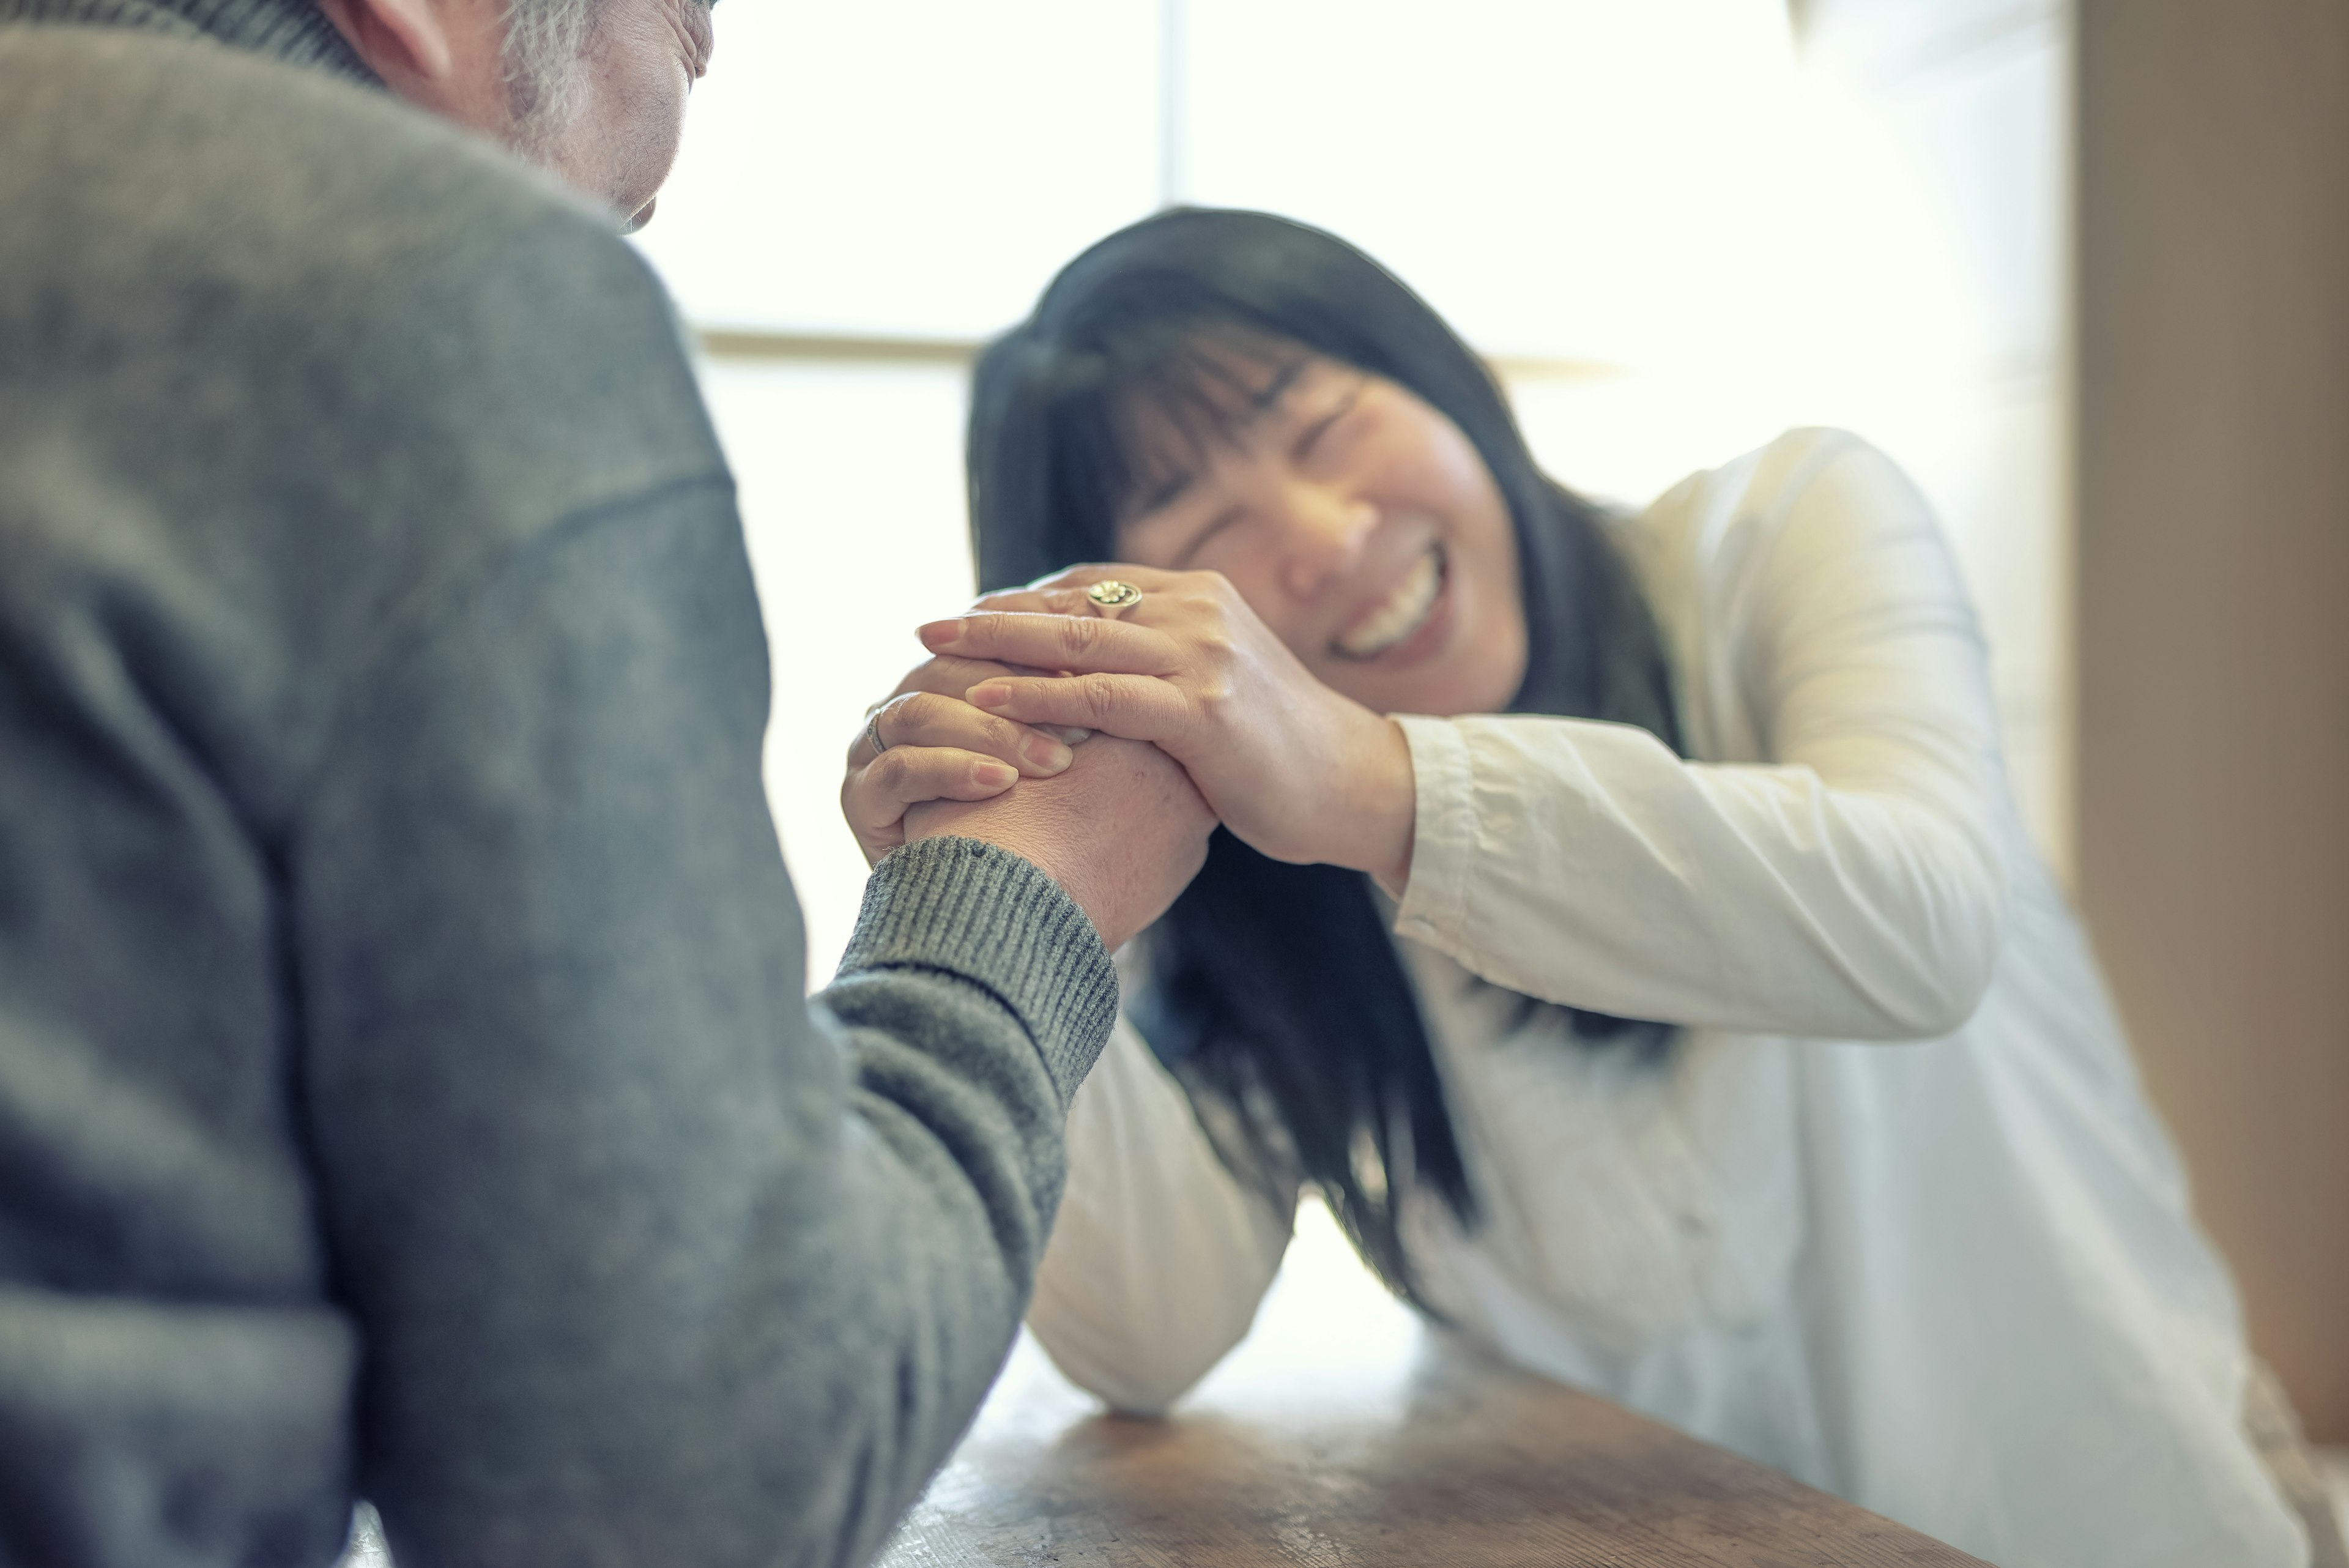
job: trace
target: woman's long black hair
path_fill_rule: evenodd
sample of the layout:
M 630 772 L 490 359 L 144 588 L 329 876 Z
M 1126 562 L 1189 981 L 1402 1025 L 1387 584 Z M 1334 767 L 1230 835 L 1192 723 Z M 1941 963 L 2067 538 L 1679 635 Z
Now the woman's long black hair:
M 1138 476 L 1131 419 L 1134 404 L 1154 404 L 1186 433 L 1215 424 L 1232 402 L 1233 362 L 1309 350 L 1398 382 L 1446 416 L 1474 442 L 1509 507 L 1520 556 L 1529 641 L 1527 671 L 1511 711 L 1632 722 L 1681 750 L 1666 667 L 1650 612 L 1588 504 L 1539 472 L 1488 369 L 1427 305 L 1365 254 L 1328 233 L 1260 213 L 1178 208 L 1137 223 L 1095 244 L 1062 269 L 1027 321 L 988 348 L 975 369 L 968 451 L 973 539 L 982 589 L 1015 587 L 1078 561 L 1115 559 L 1115 513 Z M 1247 1146 L 1225 1157 L 1259 1176 L 1288 1168 L 1319 1184 L 1357 1249 L 1392 1288 L 1419 1299 L 1398 1234 L 1399 1203 L 1415 1183 L 1437 1190 L 1465 1224 L 1478 1212 L 1420 1012 L 1366 877 L 1337 867 L 1278 863 L 1218 830 L 1203 871 L 1146 939 L 1147 978 L 1134 1010 L 1145 1037 L 1195 1092 L 1215 1094 Z M 1577 1036 L 1634 1049 L 1661 1049 L 1667 1026 L 1568 1008 Z

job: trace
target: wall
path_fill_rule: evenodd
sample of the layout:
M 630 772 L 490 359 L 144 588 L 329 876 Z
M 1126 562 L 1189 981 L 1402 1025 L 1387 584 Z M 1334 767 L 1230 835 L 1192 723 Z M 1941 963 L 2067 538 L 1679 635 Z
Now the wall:
M 2084 0 L 2079 17 L 2078 791 L 2080 890 L 2154 1090 L 2190 1158 L 2201 1214 L 2240 1271 L 2256 1345 L 2282 1371 L 2315 1436 L 2349 1441 L 2349 4 L 2335 0 Z
M 1938 318 L 1947 339 L 1938 363 L 1928 363 L 1914 339 L 1899 344 L 1900 371 L 1851 382 L 1866 399 L 1843 418 L 1896 454 L 1924 488 L 1953 541 L 1988 633 L 2010 776 L 2035 839 L 2064 881 L 2073 876 L 2070 325 L 2067 281 L 2072 66 L 2067 0 L 1798 0 L 1793 11 L 1814 99 L 1843 101 L 1852 139 L 1874 142 L 1882 177 L 1849 187 L 1842 198 L 1869 227 L 1895 222 L 1887 197 L 1897 197 L 1924 230 L 1911 256 L 1886 260 L 1905 272 L 1928 264 L 1947 272 L 1940 297 L 1909 285 L 1890 298 L 1911 335 Z

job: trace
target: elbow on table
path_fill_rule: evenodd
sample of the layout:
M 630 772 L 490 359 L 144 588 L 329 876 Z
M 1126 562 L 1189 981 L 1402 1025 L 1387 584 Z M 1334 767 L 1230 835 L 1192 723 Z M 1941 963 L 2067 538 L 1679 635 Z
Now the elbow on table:
M 1067 1300 L 1050 1278 L 1041 1278 L 1027 1319 L 1029 1328 L 1064 1376 L 1124 1415 L 1161 1417 L 1195 1386 L 1245 1336 L 1253 1320 L 1255 1302 L 1210 1307 L 1192 1301 L 1186 1312 L 1151 1309 L 1166 1303 L 1119 1303 Z
M 1074 1383 L 1100 1399 L 1114 1413 L 1129 1417 L 1156 1418 L 1166 1416 L 1174 1405 L 1198 1381 L 1196 1376 L 1165 1375 L 1155 1369 L 1123 1369 L 1081 1376 L 1066 1365 L 1060 1368 Z
M 1162 1417 L 1205 1376 L 1234 1343 L 1143 1346 L 1128 1345 L 1112 1347 L 1087 1338 L 1056 1332 L 1031 1315 L 1030 1327 L 1062 1376 L 1123 1415 Z

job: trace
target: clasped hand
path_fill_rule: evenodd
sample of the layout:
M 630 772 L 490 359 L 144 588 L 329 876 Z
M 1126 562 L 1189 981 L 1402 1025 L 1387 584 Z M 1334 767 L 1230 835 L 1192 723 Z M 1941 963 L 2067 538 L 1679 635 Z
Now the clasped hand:
M 969 799 L 1060 772 L 1071 753 L 1048 729 L 1086 732 L 1154 744 L 1179 763 L 1213 813 L 1239 837 L 1274 859 L 1340 865 L 1370 872 L 1394 892 L 1408 879 L 1414 803 L 1409 748 L 1398 725 L 1317 680 L 1217 572 L 1167 572 L 1131 565 L 1076 567 L 1022 589 L 986 596 L 963 615 L 921 627 L 919 635 L 935 658 L 910 674 L 878 722 L 892 750 L 864 760 L 864 774 L 888 769 L 861 784 L 854 770 L 843 798 L 870 856 L 904 829 L 881 820 L 895 803 L 933 790 L 926 798 Z M 1083 588 L 1111 576 L 1141 587 L 1143 600 L 1121 620 L 1095 616 Z M 936 754 L 889 763 L 902 735 Z

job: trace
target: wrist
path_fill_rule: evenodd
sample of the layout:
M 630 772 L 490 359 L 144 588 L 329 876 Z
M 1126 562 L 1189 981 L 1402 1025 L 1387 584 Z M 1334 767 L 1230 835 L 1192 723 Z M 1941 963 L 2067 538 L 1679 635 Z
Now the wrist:
M 961 809 L 922 809 L 908 814 L 905 843 L 910 846 L 942 837 L 975 840 L 1026 863 L 1061 888 L 1099 929 L 1102 929 L 1102 890 L 1081 854 L 1074 852 L 1071 836 L 1061 826 L 1025 811 L 988 811 L 982 808 L 993 803 L 935 803 Z
M 1340 817 L 1352 827 L 1340 863 L 1371 875 L 1392 896 L 1399 897 L 1409 877 L 1416 823 L 1416 782 L 1408 737 L 1395 719 L 1364 711 L 1369 722 L 1357 746 L 1350 749 L 1346 774 L 1352 795 Z

